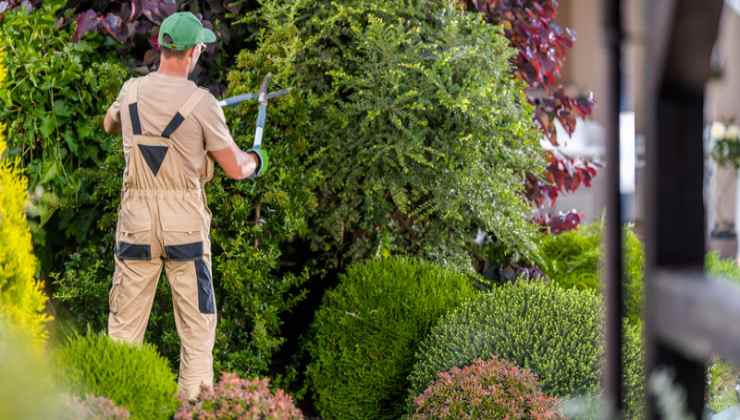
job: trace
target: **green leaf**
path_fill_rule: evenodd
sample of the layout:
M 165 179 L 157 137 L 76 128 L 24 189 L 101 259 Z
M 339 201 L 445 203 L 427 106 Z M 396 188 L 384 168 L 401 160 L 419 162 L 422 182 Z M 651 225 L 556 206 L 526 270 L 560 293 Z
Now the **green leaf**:
M 54 130 L 56 127 L 56 119 L 52 116 L 47 114 L 41 117 L 41 123 L 39 127 L 42 135 L 45 139 L 51 138 Z
M 72 115 L 73 111 L 67 104 L 64 100 L 55 100 L 52 108 L 55 115 L 62 117 L 68 117 Z

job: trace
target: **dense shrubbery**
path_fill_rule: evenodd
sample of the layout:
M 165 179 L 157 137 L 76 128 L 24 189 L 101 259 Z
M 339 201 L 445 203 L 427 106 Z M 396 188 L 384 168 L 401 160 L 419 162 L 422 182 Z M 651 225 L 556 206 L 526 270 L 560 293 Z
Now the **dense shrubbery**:
M 303 419 L 303 415 L 293 404 L 292 398 L 281 390 L 277 390 L 274 394 L 268 387 L 269 379 L 257 379 L 245 380 L 234 374 L 224 373 L 213 389 L 203 388 L 196 401 L 184 401 L 173 418 L 180 420 L 213 418 L 221 419 L 258 420 L 263 419 L 296 420 Z
M 556 419 L 564 419 L 557 411 L 559 403 L 557 399 L 544 395 L 540 389 L 536 376 L 526 369 L 522 369 L 509 362 L 494 358 L 488 361 L 478 360 L 463 368 L 454 367 L 450 371 L 439 373 L 437 380 L 415 399 L 415 410 L 411 420 L 443 419 L 447 420 L 506 419 L 531 419 L 535 420 Z
M 467 248 L 479 227 L 495 234 L 508 250 L 530 255 L 534 253 L 533 228 L 525 221 L 529 212 L 522 196 L 525 172 L 543 168 L 538 156 L 538 135 L 532 123 L 532 109 L 526 102 L 522 85 L 513 79 L 509 59 L 514 52 L 499 29 L 486 24 L 476 13 L 461 13 L 444 0 L 319 2 L 307 0 L 291 2 L 268 0 L 246 21 L 261 27 L 256 51 L 242 51 L 229 78 L 232 93 L 255 89 L 266 72 L 273 72 L 276 86 L 296 88 L 290 99 L 276 102 L 270 117 L 269 142 L 293 155 L 303 152 L 314 160 L 310 168 L 325 176 L 316 197 L 319 211 L 311 220 L 311 249 L 328 254 L 330 263 L 346 262 L 384 253 L 411 254 L 470 270 Z M 252 132 L 254 107 L 241 107 L 232 114 L 238 131 Z M 282 153 L 276 153 L 275 161 L 287 170 Z
M 114 100 L 121 84 L 127 78 L 127 72 L 115 59 L 103 57 L 96 51 L 98 38 L 76 44 L 69 43 L 71 34 L 68 30 L 57 28 L 55 13 L 61 6 L 61 1 L 44 2 L 44 7 L 30 14 L 22 7 L 5 14 L 0 30 L 0 43 L 9 53 L 5 58 L 8 76 L 5 87 L 0 89 L 0 122 L 7 124 L 10 155 L 22 158 L 33 191 L 40 187 L 44 192 L 36 203 L 36 210 L 45 229 L 34 237 L 42 245 L 44 236 L 48 241 L 39 250 L 47 250 L 41 255 L 47 265 L 45 258 L 64 256 L 62 249 L 76 249 L 82 241 L 87 240 L 92 227 L 100 215 L 102 209 L 90 197 L 94 186 L 94 173 L 119 140 L 102 132 L 101 122 L 106 106 Z
M 235 45 L 257 45 L 242 52 L 228 78 L 230 94 L 255 90 L 265 73 L 274 72 L 275 88 L 291 86 L 294 93 L 271 104 L 266 142 L 272 151 L 275 169 L 257 182 L 233 182 L 218 175 L 208 189 L 213 221 L 215 287 L 220 307 L 215 358 L 217 370 L 233 370 L 250 376 L 275 372 L 275 354 L 288 338 L 284 322 L 307 294 L 306 283 L 313 278 L 330 285 L 336 273 L 350 267 L 339 288 L 328 295 L 316 321 L 308 383 L 324 417 L 392 417 L 400 413 L 415 345 L 439 316 L 473 293 L 469 278 L 421 261 L 395 258 L 350 266 L 369 257 L 403 254 L 423 257 L 461 271 L 471 271 L 471 245 L 480 228 L 507 259 L 541 262 L 525 196 L 524 179 L 544 168 L 532 113 L 521 83 L 511 80 L 514 51 L 500 28 L 486 24 L 482 16 L 452 8 L 446 0 L 381 1 L 355 0 L 336 2 L 261 0 L 259 10 L 246 14 L 240 28 L 261 28 L 255 37 Z M 2 86 L 3 70 L 0 64 L 0 120 L 10 129 L 10 155 L 21 158 L 36 194 L 34 209 L 44 229 L 34 236 L 46 251 L 45 269 L 62 272 L 52 276 L 54 295 L 62 313 L 80 326 L 105 327 L 113 241 L 123 161 L 118 138 L 103 134 L 99 120 L 128 73 L 117 58 L 100 55 L 112 45 L 99 34 L 88 34 L 81 43 L 69 44 L 73 28 L 58 28 L 55 14 L 63 2 L 50 0 L 33 15 L 19 9 L 5 14 L 0 29 L 0 44 L 14 52 L 0 60 L 11 72 L 7 87 Z M 583 292 L 552 292 L 554 301 L 540 301 L 531 318 L 514 316 L 517 305 L 534 298 L 519 296 L 487 310 L 512 323 L 508 338 L 480 335 L 499 320 L 480 327 L 476 340 L 538 354 L 550 339 L 563 344 L 539 358 L 512 352 L 512 360 L 543 375 L 543 385 L 557 393 L 593 391 L 599 335 L 596 298 Z M 71 380 L 86 391 L 110 397 L 129 408 L 134 416 L 169 415 L 174 409 L 172 372 L 151 351 L 114 344 L 98 336 L 74 339 L 61 353 L 73 367 Z M 555 282 L 568 287 L 597 289 L 600 235 L 595 227 L 576 234 L 545 239 L 545 271 Z M 146 338 L 174 362 L 179 352 L 168 288 L 162 281 Z M 29 285 L 19 306 L 33 314 L 26 322 L 42 332 L 44 300 L 31 263 L 21 265 Z M 628 235 L 629 273 L 628 310 L 631 318 L 639 317 L 642 255 L 635 238 Z M 255 107 L 246 104 L 227 112 L 234 134 L 242 147 L 251 144 Z M 187 409 L 206 413 L 214 407 L 235 407 L 245 400 L 224 381 L 221 395 Z M 129 2 L 108 2 L 97 11 L 120 7 L 124 13 Z M 115 370 L 99 358 L 101 352 L 118 360 Z M 14 215 L 22 215 L 22 202 L 14 192 Z M 638 346 L 626 350 L 631 360 L 641 356 Z M 544 331 L 540 340 L 526 336 L 526 330 Z M 6 272 L 0 243 L 0 281 Z M 139 9 L 132 17 L 148 26 Z M 156 372 L 133 380 L 140 371 Z M 573 315 L 568 305 L 586 312 Z M 627 370 L 639 376 L 631 361 Z M 565 335 L 548 338 L 547 331 Z M 148 398 L 133 401 L 138 392 Z M 140 49 L 133 43 L 121 48 Z
M 22 175 L 18 159 L 6 159 L 5 126 L 0 122 L 0 317 L 32 336 L 39 347 L 43 343 L 47 335 L 45 325 L 49 318 L 45 313 L 45 304 L 47 299 L 43 292 L 43 284 L 36 280 L 37 261 L 33 253 L 32 240 L 26 217 L 25 209 L 28 201 L 27 182 Z M 4 69 L 3 65 L 4 53 L 0 48 L 0 92 L 4 91 Z
M 315 337 L 309 349 L 312 359 L 307 372 L 308 384 L 315 395 L 315 403 L 322 417 L 328 419 L 344 418 L 363 419 L 397 418 L 402 413 L 404 392 L 407 387 L 406 378 L 412 365 L 415 344 L 423 338 L 437 318 L 475 293 L 468 275 L 455 272 L 421 260 L 396 257 L 388 257 L 350 266 L 347 273 L 341 276 L 339 287 L 327 293 L 314 321 Z
M 171 370 L 166 360 L 159 355 L 154 347 L 147 344 L 139 346 L 114 342 L 108 336 L 88 333 L 88 335 L 75 337 L 59 349 L 58 356 L 60 367 L 64 370 L 61 379 L 79 393 L 104 396 L 129 410 L 133 418 L 142 419 L 168 418 L 172 416 L 177 406 L 177 385 L 175 381 L 175 375 Z
M 442 319 L 419 346 L 413 371 L 409 377 L 411 387 L 410 398 L 418 395 L 431 383 L 437 372 L 467 365 L 477 358 L 487 358 L 494 355 L 513 362 L 519 366 L 530 369 L 539 377 L 544 393 L 561 397 L 598 394 L 603 341 L 601 322 L 601 304 L 599 298 L 591 291 L 570 290 L 539 282 L 501 286 L 475 299 Z M 635 334 L 627 334 L 626 354 L 630 354 L 628 371 L 640 372 L 641 365 L 635 366 L 635 351 L 639 352 L 640 344 Z
M 527 221 L 529 210 L 521 196 L 524 174 L 542 167 L 537 155 L 537 133 L 520 84 L 512 80 L 509 62 L 512 52 L 499 29 L 484 23 L 479 15 L 451 10 L 443 0 L 404 2 L 355 0 L 341 3 L 266 1 L 246 21 L 263 29 L 255 40 L 258 49 L 241 53 L 236 69 L 229 75 L 231 94 L 254 90 L 268 70 L 275 74 L 273 88 L 293 86 L 293 93 L 271 103 L 265 142 L 271 150 L 275 169 L 255 182 L 234 182 L 217 175 L 208 188 L 209 205 L 215 217 L 212 224 L 215 287 L 220 309 L 215 358 L 216 368 L 253 376 L 273 371 L 274 356 L 286 340 L 284 321 L 307 293 L 307 280 L 316 279 L 311 288 L 320 290 L 351 262 L 375 255 L 398 254 L 420 255 L 467 270 L 470 266 L 467 250 L 479 226 L 495 234 L 509 253 L 534 254 L 534 229 Z M 96 222 L 84 246 L 76 248 L 55 283 L 57 300 L 80 325 L 90 322 L 96 330 L 105 328 L 106 294 L 112 270 L 112 249 L 122 167 L 121 151 L 114 147 L 88 180 L 96 187 L 89 197 L 98 205 Z M 147 336 L 173 362 L 178 352 L 166 283 L 162 281 Z M 237 142 L 245 147 L 251 144 L 256 108 L 246 104 L 226 113 Z
M 603 261 L 602 243 L 603 233 L 603 224 L 596 223 L 556 235 L 546 235 L 542 237 L 541 250 L 545 262 L 542 266 L 543 272 L 553 281 L 564 288 L 575 288 L 585 290 L 601 291 L 601 265 Z M 644 259 L 643 246 L 631 228 L 625 228 L 624 232 L 625 242 L 625 269 L 627 280 L 625 287 L 625 304 L 626 316 L 633 321 L 640 319 L 643 288 L 644 270 Z

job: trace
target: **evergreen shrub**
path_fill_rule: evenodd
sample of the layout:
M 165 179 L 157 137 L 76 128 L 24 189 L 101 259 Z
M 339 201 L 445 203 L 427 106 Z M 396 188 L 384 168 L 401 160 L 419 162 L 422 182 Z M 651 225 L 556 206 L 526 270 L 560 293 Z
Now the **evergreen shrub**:
M 425 336 L 436 319 L 475 293 L 468 275 L 459 273 L 419 259 L 403 257 L 387 257 L 353 265 L 341 277 L 337 288 L 326 293 L 313 325 L 314 339 L 310 344 L 311 361 L 307 373 L 307 381 L 314 395 L 314 402 L 323 419 L 396 419 L 402 414 L 405 390 L 409 387 L 406 378 L 410 371 L 416 345 Z
M 308 233 L 311 249 L 328 254 L 327 264 L 348 263 L 376 255 L 404 254 L 418 256 L 465 270 L 472 270 L 469 249 L 478 228 L 493 234 L 509 252 L 532 256 L 536 254 L 535 229 L 528 219 L 531 212 L 522 195 L 526 172 L 541 173 L 543 168 L 538 133 L 532 122 L 533 111 L 524 94 L 524 85 L 514 77 L 510 58 L 516 53 L 499 27 L 487 24 L 479 13 L 466 13 L 449 0 L 354 0 L 335 2 L 263 0 L 256 13 L 245 16 L 245 22 L 263 29 L 256 34 L 257 49 L 242 51 L 229 77 L 231 93 L 255 90 L 266 73 L 272 72 L 274 87 L 294 87 L 290 97 L 276 101 L 270 116 L 269 143 L 276 147 L 275 167 L 284 167 L 286 156 L 304 155 L 311 173 L 320 173 L 322 181 L 314 197 L 317 210 L 310 219 L 311 229 Z M 238 131 L 253 132 L 255 105 L 232 109 L 231 116 Z
M 563 287 L 601 292 L 601 269 L 604 259 L 604 254 L 602 244 L 604 227 L 602 223 L 595 223 L 555 235 L 543 235 L 540 247 L 544 262 L 541 268 L 548 278 Z M 625 293 L 626 316 L 633 322 L 641 318 L 641 306 L 643 289 L 644 269 L 644 253 L 642 244 L 631 228 L 627 227 L 624 231 L 625 245 L 625 270 L 627 278 Z
M 416 397 L 435 379 L 436 373 L 467 365 L 477 358 L 487 358 L 494 356 L 510 361 L 523 368 L 529 369 L 538 376 L 543 392 L 559 397 L 568 397 L 598 394 L 603 352 L 602 305 L 597 295 L 590 290 L 564 289 L 550 283 L 536 282 L 530 283 L 521 282 L 501 286 L 483 294 L 442 318 L 419 345 L 413 369 L 409 377 L 411 398 Z M 635 354 L 640 354 L 639 335 L 626 334 L 627 372 L 635 372 L 635 378 L 641 377 L 642 367 Z
M 59 390 L 55 383 L 51 368 L 43 352 L 39 351 L 38 345 L 29 335 L 4 321 L 0 319 L 0 419 L 24 419 L 41 420 L 58 418 L 57 414 L 61 412 Z
M 133 419 L 156 419 L 171 418 L 177 407 L 177 385 L 174 374 L 170 368 L 166 359 L 162 358 L 153 346 L 147 344 L 137 345 L 115 342 L 107 336 L 88 332 L 87 335 L 73 337 L 58 350 L 58 361 L 61 369 L 62 381 L 80 395 L 91 394 L 109 398 L 117 404 L 128 409 Z

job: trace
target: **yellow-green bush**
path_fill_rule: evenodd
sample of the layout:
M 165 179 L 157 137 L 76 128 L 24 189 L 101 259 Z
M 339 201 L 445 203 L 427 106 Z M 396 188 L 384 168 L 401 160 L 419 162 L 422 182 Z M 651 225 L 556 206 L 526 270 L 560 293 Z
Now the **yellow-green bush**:
M 46 419 L 64 420 L 81 419 L 72 415 L 66 416 L 62 391 L 56 384 L 52 375 L 53 367 L 43 352 L 33 350 L 36 345 L 32 343 L 28 336 L 11 327 L 5 322 L 0 319 L 0 387 L 0 419 L 48 420 Z
M 27 181 L 20 173 L 17 160 L 4 159 L 6 145 L 4 135 L 5 127 L 0 123 L 0 317 L 5 318 L 20 329 L 29 333 L 37 344 L 43 343 L 47 335 L 44 324 L 50 319 L 45 313 L 46 297 L 43 292 L 43 284 L 35 278 L 37 262 L 33 253 L 31 236 L 24 209 L 27 201 Z M 0 91 L 5 75 L 3 51 L 0 49 Z

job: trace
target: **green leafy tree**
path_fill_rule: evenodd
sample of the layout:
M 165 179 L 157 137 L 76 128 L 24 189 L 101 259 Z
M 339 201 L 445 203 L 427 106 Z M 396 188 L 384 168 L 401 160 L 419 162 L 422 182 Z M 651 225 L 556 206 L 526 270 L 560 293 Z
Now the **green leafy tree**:
M 509 60 L 514 51 L 499 29 L 486 24 L 478 14 L 466 13 L 441 0 L 420 0 L 407 2 L 358 0 L 337 2 L 263 0 L 258 11 L 245 20 L 260 28 L 256 51 L 243 50 L 229 78 L 232 93 L 255 90 L 264 74 L 272 72 L 275 85 L 296 88 L 289 100 L 276 102 L 270 117 L 269 144 L 292 144 L 291 154 L 304 152 L 324 178 L 316 195 L 318 210 L 311 220 L 310 249 L 325 253 L 340 268 L 352 261 L 374 255 L 401 254 L 419 255 L 470 271 L 468 248 L 479 228 L 493 233 L 509 251 L 529 256 L 536 254 L 531 225 L 526 221 L 529 212 L 520 187 L 526 172 L 542 167 L 537 147 L 538 135 L 532 123 L 532 111 L 523 93 L 523 85 L 514 79 Z M 241 130 L 251 131 L 254 107 L 243 106 L 232 113 Z M 284 156 L 277 155 L 274 162 L 282 167 Z
M 23 6 L 4 14 L 0 32 L 0 44 L 5 50 L 4 64 L 7 71 L 5 86 L 0 92 L 0 122 L 7 124 L 8 154 L 22 159 L 32 192 L 37 191 L 35 211 L 43 230 L 35 230 L 34 238 L 42 255 L 42 261 L 48 269 L 54 254 L 65 255 L 64 249 L 74 249 L 88 237 L 101 209 L 97 204 L 91 201 L 93 174 L 120 140 L 103 132 L 101 125 L 105 107 L 113 101 L 121 84 L 129 74 L 114 58 L 102 56 L 97 52 L 100 42 L 100 36 L 75 44 L 70 43 L 71 29 L 57 28 L 55 14 L 64 4 L 58 0 L 44 2 L 43 8 L 29 13 Z

